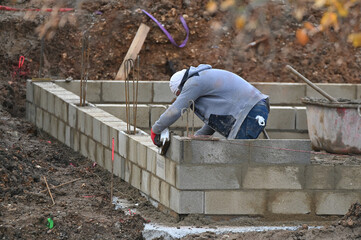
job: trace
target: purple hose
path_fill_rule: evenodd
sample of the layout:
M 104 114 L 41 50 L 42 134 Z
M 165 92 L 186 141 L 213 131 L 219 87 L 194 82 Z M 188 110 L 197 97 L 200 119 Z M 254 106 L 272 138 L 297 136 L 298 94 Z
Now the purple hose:
M 181 48 L 185 46 L 188 40 L 189 34 L 189 29 L 184 18 L 181 15 L 180 17 L 180 21 L 181 21 L 183 26 L 186 31 L 187 36 L 186 37 L 184 41 L 179 45 L 177 44 L 169 33 L 162 25 L 159 21 L 150 14 L 144 10 L 142 8 L 142 11 L 152 19 L 159 27 L 165 34 L 173 45 Z

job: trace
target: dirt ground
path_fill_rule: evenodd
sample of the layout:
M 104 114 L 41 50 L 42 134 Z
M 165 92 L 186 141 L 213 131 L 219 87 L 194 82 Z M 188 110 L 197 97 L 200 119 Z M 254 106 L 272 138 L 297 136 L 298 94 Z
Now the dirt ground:
M 252 16 L 261 16 L 256 29 L 245 33 L 238 32 L 232 25 L 234 15 L 232 11 L 210 14 L 205 11 L 206 0 L 198 1 L 135 1 L 107 1 L 64 1 L 63 7 L 76 7 L 75 26 L 68 23 L 63 27 L 52 26 L 47 36 L 54 34 L 52 38 L 44 40 L 44 60 L 40 63 L 41 42 L 36 31 L 37 27 L 47 21 L 51 15 L 47 13 L 36 13 L 32 16 L 23 12 L 0 12 L 0 167 L 0 239 L 142 239 L 143 224 L 149 222 L 178 226 L 210 226 L 215 227 L 225 225 L 247 226 L 260 225 L 304 225 L 303 229 L 295 231 L 276 231 L 239 234 L 229 234 L 217 235 L 210 233 L 188 236 L 183 239 L 361 239 L 361 204 L 354 204 L 343 218 L 324 218 L 314 222 L 295 221 L 271 222 L 265 219 L 244 217 L 229 221 L 194 215 L 185 216 L 179 221 L 157 210 L 126 182 L 116 177 L 114 195 L 137 205 L 139 213 L 133 214 L 114 209 L 110 202 L 110 174 L 45 133 L 38 130 L 24 119 L 25 111 L 25 79 L 35 77 L 68 78 L 79 79 L 81 75 L 81 63 L 82 33 L 88 29 L 90 58 L 89 79 L 113 79 L 134 36 L 140 23 L 144 23 L 152 27 L 140 55 L 141 63 L 140 77 L 145 80 L 167 80 L 172 73 L 190 65 L 208 63 L 215 67 L 230 70 L 253 82 L 300 82 L 283 68 L 289 63 L 313 82 L 348 83 L 360 83 L 361 50 L 353 48 L 346 40 L 348 31 L 360 29 L 360 22 L 347 20 L 339 32 L 330 31 L 316 35 L 305 48 L 295 42 L 295 30 L 302 25 L 293 16 L 289 5 L 274 2 L 251 11 Z M 190 30 L 190 38 L 185 48 L 178 48 L 170 44 L 166 37 L 148 17 L 141 13 L 139 9 L 145 9 L 161 21 L 178 43 L 183 41 L 185 33 L 178 19 L 178 14 L 184 14 Z M 41 6 L 41 1 L 26 1 L 0 1 L 0 5 L 24 8 Z M 321 12 L 310 9 L 304 19 L 316 24 L 320 20 Z M 360 3 L 351 9 L 350 18 L 360 19 Z M 350 160 L 358 162 L 354 156 L 338 157 L 332 160 L 339 164 Z M 45 177 L 50 187 L 66 184 L 51 190 L 55 206 L 46 190 Z M 60 13 L 60 17 L 72 23 L 71 14 Z M 19 68 L 19 56 L 25 56 L 24 64 Z M 307 229 L 307 225 L 323 226 L 321 229 Z M 266 39 L 253 46 L 248 44 L 259 39 Z M 53 220 L 54 227 L 47 226 L 49 218 Z M 322 155 L 318 161 L 326 161 Z

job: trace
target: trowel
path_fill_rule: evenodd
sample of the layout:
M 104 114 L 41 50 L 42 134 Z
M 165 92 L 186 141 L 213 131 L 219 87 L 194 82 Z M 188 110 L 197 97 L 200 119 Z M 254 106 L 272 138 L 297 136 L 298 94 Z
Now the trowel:
M 170 145 L 170 136 L 169 129 L 167 128 L 163 130 L 160 135 L 160 141 L 162 145 L 158 148 L 158 153 L 161 155 L 165 155 Z

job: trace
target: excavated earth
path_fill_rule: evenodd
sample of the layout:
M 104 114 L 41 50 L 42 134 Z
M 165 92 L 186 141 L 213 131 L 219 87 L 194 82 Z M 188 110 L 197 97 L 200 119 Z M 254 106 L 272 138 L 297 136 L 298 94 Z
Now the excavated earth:
M 141 78 L 145 80 L 166 80 L 176 71 L 188 66 L 204 63 L 232 71 L 253 82 L 300 82 L 283 68 L 289 63 L 313 82 L 334 83 L 360 83 L 361 51 L 346 41 L 348 33 L 360 30 L 360 22 L 353 20 L 361 18 L 360 3 L 351 8 L 349 17 L 343 20 L 340 31 L 331 30 L 316 34 L 306 46 L 299 45 L 295 38 L 295 32 L 302 24 L 292 16 L 292 6 L 274 0 L 259 7 L 247 8 L 252 19 L 258 19 L 254 29 L 241 32 L 233 27 L 236 10 L 220 11 L 210 15 L 206 10 L 207 1 L 172 0 L 164 1 L 99 1 L 55 1 L 63 7 L 76 8 L 75 13 L 54 15 L 41 12 L 12 12 L 0 11 L 0 200 L 0 239 L 142 239 L 144 224 L 149 222 L 177 226 L 194 226 L 198 227 L 284 225 L 299 225 L 304 227 L 296 231 L 275 231 L 217 235 L 212 232 L 187 236 L 183 239 L 361 239 L 361 223 L 360 204 L 355 203 L 343 218 L 321 218 L 315 222 L 293 221 L 282 222 L 278 219 L 264 219 L 260 217 L 243 217 L 230 220 L 191 215 L 176 219 L 157 210 L 132 187 L 118 178 L 114 178 L 115 182 L 114 196 L 124 199 L 137 206 L 135 215 L 129 209 L 117 210 L 110 203 L 110 174 L 89 160 L 60 143 L 25 120 L 26 78 L 47 77 L 54 79 L 80 78 L 83 34 L 86 30 L 89 56 L 89 67 L 84 70 L 89 79 L 114 79 L 120 65 L 140 24 L 145 23 L 151 28 L 140 54 Z M 183 14 L 190 30 L 190 38 L 184 49 L 173 46 L 155 24 L 140 9 L 145 9 L 162 22 L 178 43 L 184 40 L 185 32 L 177 16 Z M 46 1 L 26 1 L 0 1 L 0 5 L 22 8 L 41 8 Z M 356 156 L 333 156 L 329 159 L 324 156 L 314 161 L 342 164 L 358 161 Z M 320 21 L 321 12 L 308 6 L 303 20 L 316 24 Z M 46 32 L 42 48 L 38 32 L 46 21 L 51 28 Z M 47 191 L 45 177 L 49 187 L 60 186 L 51 190 L 55 205 Z M 25 56 L 24 64 L 19 68 L 19 56 Z M 321 226 L 321 229 L 311 229 L 306 226 Z M 54 228 L 47 223 L 52 219 Z M 39 60 L 43 48 L 43 61 Z

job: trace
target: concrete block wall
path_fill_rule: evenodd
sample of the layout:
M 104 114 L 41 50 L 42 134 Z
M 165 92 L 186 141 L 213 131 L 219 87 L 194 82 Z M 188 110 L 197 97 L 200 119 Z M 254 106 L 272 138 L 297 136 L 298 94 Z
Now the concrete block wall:
M 111 138 L 115 140 L 114 174 L 120 177 L 161 205 L 179 214 L 240 215 L 261 215 L 266 216 L 275 215 L 280 216 L 293 214 L 311 218 L 320 215 L 344 215 L 352 202 L 361 201 L 361 185 L 360 178 L 361 166 L 325 165 L 310 164 L 310 140 L 232 140 L 206 141 L 194 140 L 184 137 L 172 136 L 170 148 L 165 156 L 159 155 L 149 136 L 139 128 L 136 135 L 126 134 L 127 127 L 125 123 L 109 113 L 90 104 L 85 107 L 78 107 L 79 97 L 72 93 L 53 83 L 35 83 L 27 82 L 27 119 L 37 126 L 106 169 L 111 171 Z

